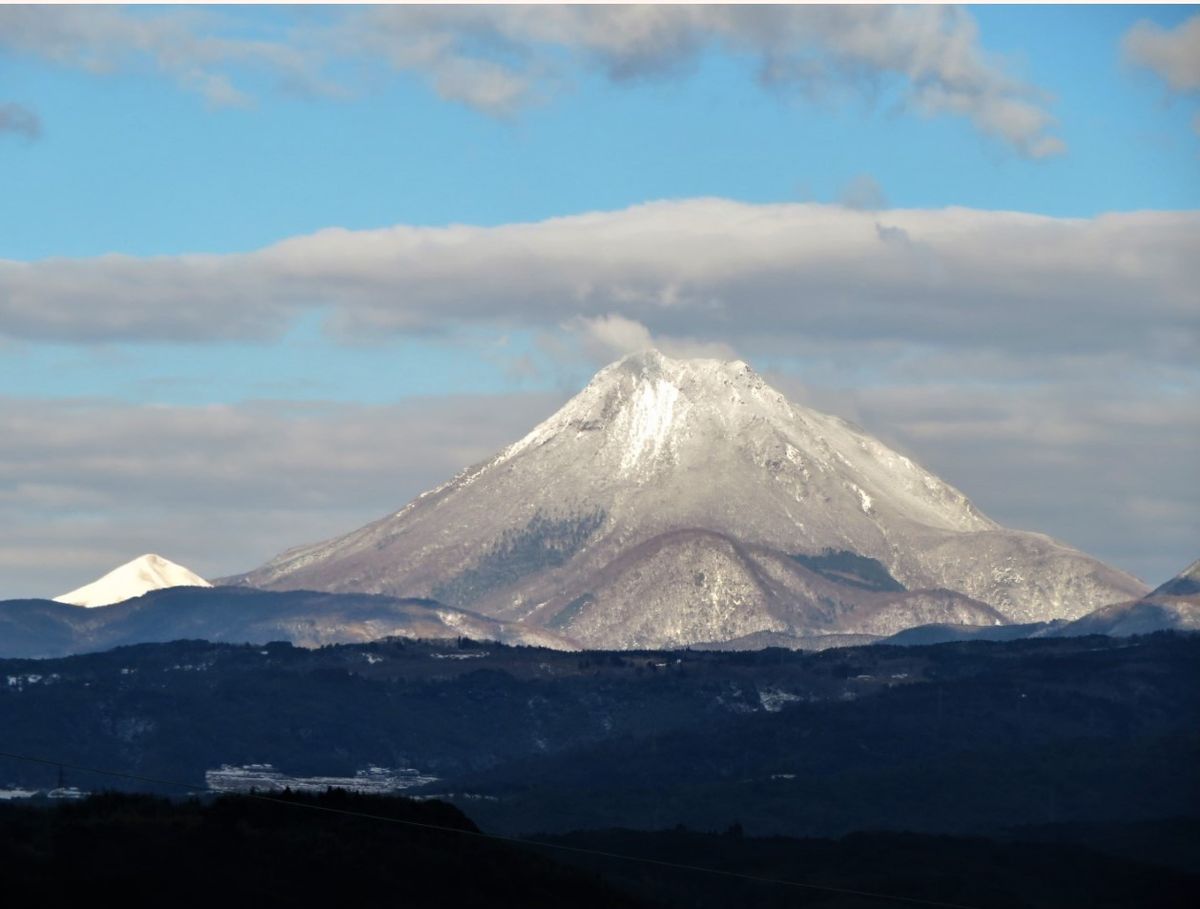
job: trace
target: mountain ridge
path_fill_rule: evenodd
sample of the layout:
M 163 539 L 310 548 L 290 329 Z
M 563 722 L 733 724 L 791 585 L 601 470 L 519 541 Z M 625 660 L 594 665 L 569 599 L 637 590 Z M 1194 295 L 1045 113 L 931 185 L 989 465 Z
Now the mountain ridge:
M 179 586 L 154 590 L 106 608 L 85 609 L 51 600 L 0 600 L 0 658 L 49 658 L 106 650 L 121 646 L 189 639 L 260 644 L 283 640 L 308 649 L 333 644 L 366 642 L 392 637 L 436 639 L 467 638 L 570 650 L 573 642 L 551 630 L 500 621 L 430 600 L 359 594 L 331 594 L 313 591 L 264 591 L 243 587 Z

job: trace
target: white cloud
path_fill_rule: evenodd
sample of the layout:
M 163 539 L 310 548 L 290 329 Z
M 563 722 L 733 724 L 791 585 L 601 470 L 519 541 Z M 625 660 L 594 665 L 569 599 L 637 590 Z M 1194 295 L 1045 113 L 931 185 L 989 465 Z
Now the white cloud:
M 728 359 L 736 357 L 731 345 L 718 341 L 704 341 L 689 337 L 655 336 L 641 323 L 613 313 L 594 317 L 578 317 L 563 326 L 567 333 L 575 339 L 582 349 L 582 354 L 594 365 L 604 365 L 627 354 L 654 348 L 674 357 L 702 357 Z M 576 358 L 577 351 L 561 350 L 558 358 Z
M 1034 158 L 1042 158 L 1064 154 L 1067 149 L 1066 143 L 1061 138 L 1054 136 L 1045 136 L 1030 142 L 1027 153 Z
M 1126 59 L 1133 63 L 1147 68 L 1163 79 L 1174 92 L 1193 92 L 1200 89 L 1200 14 L 1196 14 L 1172 29 L 1167 29 L 1147 20 L 1138 21 L 1122 38 L 1122 48 Z
M 1200 282 L 1200 213 L 1142 212 L 1073 219 L 961 209 L 889 211 L 883 216 L 824 204 L 753 205 L 705 198 L 494 227 L 394 228 L 366 231 L 326 230 L 246 254 L 139 258 L 118 256 L 25 263 L 0 261 L 0 326 L 9 337 L 62 340 L 175 338 L 195 341 L 275 337 L 308 307 L 330 310 L 329 331 L 348 339 L 468 327 L 553 331 L 578 319 L 596 335 L 625 343 L 635 323 L 655 338 L 787 345 L 801 339 L 885 341 L 967 350 L 1050 353 L 1132 351 L 1145 358 L 1195 358 L 1200 347 L 1194 289 Z
M 950 114 L 969 118 L 981 131 L 1001 139 L 1022 154 L 1038 158 L 1066 150 L 1063 141 L 1047 135 L 1054 123 L 1041 92 L 1006 74 L 1004 62 L 982 50 L 975 21 L 961 9 L 939 7 L 686 5 L 550 6 L 484 6 L 473 7 L 377 6 L 351 18 L 344 29 L 345 45 L 386 59 L 399 69 L 424 72 L 442 95 L 493 113 L 507 113 L 569 82 L 573 67 L 562 62 L 564 51 L 617 81 L 684 74 L 704 50 L 713 47 L 754 61 L 762 85 L 817 98 L 849 93 L 870 94 L 879 80 L 896 80 L 908 88 L 908 106 L 926 115 Z
M 251 102 L 248 95 L 233 85 L 231 71 L 243 67 L 269 72 L 287 89 L 315 93 L 329 93 L 336 89 L 319 75 L 321 59 L 313 48 L 289 44 L 299 32 L 268 39 L 236 36 L 238 21 L 224 15 L 188 9 L 146 11 L 106 6 L 0 5 L 0 51 L 36 56 L 54 63 L 100 75 L 124 71 L 152 71 L 166 76 L 186 90 L 197 92 L 214 106 L 245 106 Z
M 585 347 L 603 360 L 613 360 L 626 354 L 644 350 L 655 347 L 649 328 L 639 322 L 614 314 L 592 317 L 580 317 L 567 327 L 581 336 Z
M 249 69 L 272 76 L 282 89 L 314 95 L 349 94 L 329 73 L 374 64 L 423 76 L 441 97 L 502 117 L 561 94 L 590 68 L 621 84 L 650 77 L 681 78 L 710 48 L 751 61 L 764 88 L 816 98 L 870 97 L 882 83 L 897 84 L 905 94 L 905 106 L 919 114 L 960 116 L 1025 156 L 1059 154 L 1066 146 L 1050 134 L 1054 125 L 1044 93 L 1008 74 L 1005 62 L 982 49 L 975 20 L 962 9 L 939 7 L 777 5 L 451 6 L 392 5 L 326 12 L 320 17 L 289 16 L 283 24 L 248 20 L 238 10 L 135 10 L 98 6 L 0 6 L 0 49 L 91 72 L 156 71 L 216 105 L 246 105 L 252 98 L 237 84 Z

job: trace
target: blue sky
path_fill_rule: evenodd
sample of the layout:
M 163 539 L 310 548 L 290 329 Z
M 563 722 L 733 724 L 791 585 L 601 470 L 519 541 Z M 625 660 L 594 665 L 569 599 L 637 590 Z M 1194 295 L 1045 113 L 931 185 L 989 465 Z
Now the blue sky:
M 958 11 L 837 8 L 828 18 L 798 7 L 764 31 L 748 14 L 606 10 L 527 17 L 511 10 L 202 7 L 0 8 L 0 390 L 14 421 L 86 400 L 89 421 L 150 406 L 185 414 L 312 401 L 378 408 L 470 395 L 512 396 L 551 407 L 605 361 L 645 341 L 676 351 L 743 356 L 809 402 L 856 418 L 974 494 L 1019 476 L 986 452 L 1034 450 L 1031 488 L 1062 491 L 1059 509 L 997 493 L 980 505 L 1005 522 L 1049 532 L 1152 579 L 1193 559 L 1200 537 L 1184 462 L 1159 449 L 1138 455 L 1119 443 L 1146 414 L 1174 427 L 1196 403 L 1196 314 L 1185 293 L 1196 246 L 1192 217 L 1200 206 L 1200 89 L 1188 64 L 1196 6 L 987 6 Z M 161 508 L 141 536 L 113 503 L 109 545 L 88 545 L 112 478 L 28 474 L 28 460 L 0 458 L 1 510 L 20 541 L 20 592 L 85 581 L 124 545 L 166 549 Z M 858 241 L 797 263 L 786 248 L 722 259 L 729 224 L 771 216 L 803 236 L 850 236 L 857 224 L 920 272 L 902 319 L 879 301 L 896 284 L 870 285 L 878 264 Z M 402 503 L 362 498 L 335 514 L 279 511 L 252 539 L 195 544 L 179 533 L 169 556 L 209 574 L 234 572 L 302 539 L 270 539 L 283 528 L 326 536 Z M 420 465 L 396 466 L 400 499 L 529 427 L 517 404 L 511 420 Z M 1155 474 L 1114 493 L 1121 527 L 1098 531 L 1097 486 L 1077 479 L 1088 448 L 1112 463 Z M 934 433 L 922 402 L 950 387 L 962 412 L 1004 412 L 970 439 L 952 418 Z M 1035 294 L 1018 279 L 1048 230 L 1064 253 L 1039 272 L 1057 306 L 1042 322 Z M 810 310 L 745 275 L 786 274 Z M 327 229 L 345 228 L 382 250 L 368 261 Z M 735 293 L 754 322 L 712 316 Z M 1025 248 L 1005 266 L 985 263 L 985 252 Z M 313 234 L 319 238 L 276 255 L 254 252 Z M 164 468 L 169 455 L 147 450 L 147 477 Z M 1046 441 L 1047 422 L 1074 421 L 1058 441 Z M 932 282 L 953 304 L 920 302 Z M 607 231 L 619 231 L 625 252 L 607 253 Z M 63 538 L 74 539 L 68 577 L 63 573 Z M 444 229 L 426 235 L 386 232 L 393 227 Z M 54 417 L 19 424 L 49 434 Z M 698 233 L 676 247 L 675 224 Z M 329 485 L 343 476 L 330 454 Z M 1147 227 L 1133 213 L 1160 213 Z
M 952 115 L 926 118 L 896 112 L 899 80 L 880 79 L 876 95 L 814 102 L 759 88 L 751 59 L 710 50 L 687 63 L 684 73 L 615 84 L 593 70 L 573 74 L 573 85 L 542 104 L 501 119 L 438 98 L 418 72 L 349 77 L 357 94 L 344 100 L 301 98 L 273 89 L 272 79 L 243 67 L 229 67 L 255 96 L 251 108 L 216 107 L 168 79 L 148 77 L 145 65 L 98 76 L 23 52 L 0 55 L 0 82 L 6 94 L 38 111 L 45 132 L 34 143 L 10 138 L 0 146 L 5 205 L 3 255 L 17 259 L 121 253 L 240 252 L 332 225 L 363 228 L 395 224 L 499 224 L 630 205 L 652 199 L 718 196 L 752 202 L 835 200 L 845 184 L 860 173 L 873 176 L 892 205 L 903 207 L 965 206 L 1075 216 L 1142 208 L 1195 208 L 1200 197 L 1193 99 L 1172 99 L 1151 72 L 1121 63 L 1120 38 L 1137 20 L 1146 18 L 1172 28 L 1194 12 L 1190 7 L 1117 6 L 973 7 L 983 49 L 1006 56 L 1008 69 L 1046 92 L 1070 152 L 1050 159 L 1026 159 Z M 233 34 L 286 29 L 292 10 L 221 8 L 211 12 Z

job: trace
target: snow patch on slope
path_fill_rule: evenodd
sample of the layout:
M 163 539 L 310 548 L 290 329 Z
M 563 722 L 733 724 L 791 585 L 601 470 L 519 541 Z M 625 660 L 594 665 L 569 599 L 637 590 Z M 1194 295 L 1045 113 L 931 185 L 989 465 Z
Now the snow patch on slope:
M 635 472 L 645 461 L 655 461 L 669 444 L 671 438 L 674 414 L 680 396 L 679 387 L 661 378 L 640 384 L 637 388 L 631 405 L 621 411 L 621 420 L 615 431 L 625 436 L 625 447 L 620 466 L 621 472 L 626 474 Z

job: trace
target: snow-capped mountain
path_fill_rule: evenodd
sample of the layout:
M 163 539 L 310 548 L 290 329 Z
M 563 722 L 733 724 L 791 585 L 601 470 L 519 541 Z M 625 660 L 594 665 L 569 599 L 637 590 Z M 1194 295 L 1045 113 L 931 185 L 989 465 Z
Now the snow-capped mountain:
M 310 589 L 426 596 L 503 619 L 542 625 L 591 647 L 661 646 L 734 639 L 759 632 L 887 634 L 926 623 L 994 624 L 1078 617 L 1104 604 L 1139 596 L 1147 589 L 1140 582 L 1044 535 L 1005 529 L 980 512 L 961 492 L 842 419 L 790 403 L 742 361 L 672 359 L 652 351 L 629 356 L 600 371 L 582 392 L 519 441 L 383 519 L 336 539 L 286 552 L 258 570 L 230 581 L 273 589 Z
M 114 569 L 95 581 L 54 598 L 57 602 L 86 607 L 97 607 L 119 603 L 157 589 L 181 586 L 212 587 L 210 583 L 186 568 L 155 554 L 144 554 Z

